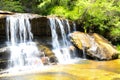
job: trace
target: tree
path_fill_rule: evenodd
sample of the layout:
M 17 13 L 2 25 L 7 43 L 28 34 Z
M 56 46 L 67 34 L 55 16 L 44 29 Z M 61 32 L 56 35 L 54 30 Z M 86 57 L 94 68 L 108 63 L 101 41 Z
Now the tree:
M 36 13 L 39 14 L 40 13 L 40 9 L 39 11 L 38 6 L 42 0 L 19 0 L 19 1 L 23 7 L 24 8 L 24 12 L 32 13 Z
M 5 10 L 15 12 L 24 12 L 23 9 L 23 8 L 20 2 L 16 0 L 0 0 L 0 6 L 1 6 L 0 8 L 1 10 Z

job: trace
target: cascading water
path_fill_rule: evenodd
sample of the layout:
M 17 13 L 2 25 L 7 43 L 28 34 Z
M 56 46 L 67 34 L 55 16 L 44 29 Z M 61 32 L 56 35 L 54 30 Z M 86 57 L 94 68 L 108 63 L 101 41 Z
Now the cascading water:
M 8 69 L 9 72 L 24 71 L 32 69 L 30 70 L 32 70 L 36 68 L 36 67 L 40 69 L 42 67 L 43 69 L 44 64 L 42 60 L 43 58 L 44 52 L 42 52 L 36 47 L 36 43 L 32 41 L 33 37 L 33 35 L 31 31 L 31 28 L 30 21 L 29 21 L 33 16 L 29 14 L 13 14 L 15 15 L 10 15 L 6 17 L 6 26 L 7 44 L 8 48 L 10 52 L 10 56 L 9 60 Z M 71 26 L 70 28 L 69 22 L 68 20 L 64 20 L 57 18 L 49 18 L 50 25 L 52 37 L 52 44 L 53 48 L 52 50 L 55 54 L 59 63 L 61 64 L 65 64 L 74 63 L 75 59 L 74 60 L 73 57 L 74 54 L 74 58 L 76 57 L 75 54 L 74 50 L 70 49 L 70 45 L 71 47 L 72 45 L 69 40 L 68 33 L 69 35 L 72 31 Z M 44 57 L 46 57 L 45 55 Z
M 73 24 L 73 30 L 76 31 L 76 25 L 74 21 Z
M 64 21 L 57 18 L 49 18 L 50 25 L 51 29 L 52 39 L 53 52 L 54 52 L 57 58 L 59 63 L 62 64 L 71 63 L 73 61 L 70 54 L 71 52 L 70 49 L 71 44 L 69 40 L 68 42 L 68 38 L 67 35 L 71 32 L 70 27 L 68 20 L 66 20 Z M 60 29 L 61 39 L 63 40 L 60 40 L 59 36 L 59 32 L 58 34 L 57 29 Z M 67 28 L 67 33 L 65 30 L 66 26 Z M 72 53 L 72 54 L 76 54 L 74 53 Z
M 70 25 L 69 26 L 69 21 L 67 19 L 66 22 L 67 25 L 66 25 L 68 29 L 68 34 L 72 33 L 71 32 Z
M 31 16 L 27 14 L 15 14 L 17 15 L 7 16 L 6 23 L 7 21 L 7 36 L 8 40 L 7 44 L 10 50 L 11 54 L 10 58 L 10 62 L 8 66 L 10 68 L 16 68 L 23 69 L 23 67 L 30 67 L 32 68 L 39 65 L 39 66 L 43 66 L 43 64 L 39 56 L 40 56 L 40 52 L 41 53 L 36 46 L 36 44 L 32 41 L 33 37 L 33 35 L 31 31 L 31 27 L 30 22 L 29 20 Z

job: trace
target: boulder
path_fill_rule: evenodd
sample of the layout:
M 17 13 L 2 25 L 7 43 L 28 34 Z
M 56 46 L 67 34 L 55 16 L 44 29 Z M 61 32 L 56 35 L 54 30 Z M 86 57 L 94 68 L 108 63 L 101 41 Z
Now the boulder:
M 118 51 L 114 48 L 112 44 L 110 44 L 110 42 L 101 36 L 95 33 L 89 35 L 89 34 L 81 32 L 76 31 L 76 32 L 71 33 L 70 36 L 71 40 L 76 47 L 84 52 L 85 55 L 94 59 L 103 60 L 109 60 L 114 59 L 118 57 Z
M 42 44 L 43 45 L 39 44 L 38 47 L 38 49 L 42 52 L 44 53 L 40 56 L 42 57 L 45 57 L 46 60 L 48 57 L 50 64 L 56 64 L 58 61 L 56 57 L 50 48 Z M 49 63 L 45 60 L 44 59 L 45 58 L 42 58 L 43 60 L 43 63 L 47 64 Z

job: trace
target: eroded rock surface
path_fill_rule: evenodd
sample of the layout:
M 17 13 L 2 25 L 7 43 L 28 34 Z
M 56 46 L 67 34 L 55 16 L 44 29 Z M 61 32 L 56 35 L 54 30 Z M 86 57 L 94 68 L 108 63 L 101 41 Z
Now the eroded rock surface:
M 118 51 L 112 46 L 114 45 L 111 45 L 109 41 L 106 40 L 106 39 L 99 35 L 95 33 L 94 33 L 90 35 L 86 33 L 80 32 L 74 32 L 70 34 L 71 42 L 72 40 L 73 44 L 76 44 L 74 45 L 80 49 L 80 50 L 84 50 L 86 55 L 91 57 L 95 59 L 102 60 L 109 60 L 114 59 L 118 57 Z

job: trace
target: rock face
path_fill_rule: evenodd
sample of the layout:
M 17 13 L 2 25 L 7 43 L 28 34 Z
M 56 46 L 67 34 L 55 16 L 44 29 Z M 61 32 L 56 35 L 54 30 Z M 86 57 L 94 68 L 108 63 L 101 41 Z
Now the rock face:
M 84 50 L 85 51 L 85 55 L 86 55 L 95 59 L 102 60 L 109 60 L 114 59 L 118 57 L 118 51 L 109 43 L 110 42 L 106 40 L 106 39 L 99 35 L 95 33 L 91 34 L 91 35 L 81 32 L 74 32 L 70 34 L 71 42 L 72 40 L 73 44 L 81 50 Z
M 5 69 L 9 66 L 6 65 L 9 63 L 10 52 L 8 47 L 2 47 L 4 48 L 0 48 L 0 70 Z
M 50 27 L 48 25 L 48 18 L 43 16 L 39 16 L 39 15 L 35 17 L 34 17 L 31 19 L 30 19 L 32 31 L 33 34 L 37 36 L 50 36 L 51 34 Z
M 0 42 L 4 41 L 6 37 L 4 36 L 6 36 L 5 31 L 6 33 L 5 25 L 6 27 L 6 16 L 9 15 L 13 15 L 15 13 L 7 11 L 1 11 L 0 9 Z
M 5 23 L 5 17 L 1 17 L 0 20 L 0 42 L 4 40 L 5 38 L 5 28 L 6 24 Z

